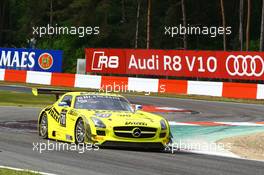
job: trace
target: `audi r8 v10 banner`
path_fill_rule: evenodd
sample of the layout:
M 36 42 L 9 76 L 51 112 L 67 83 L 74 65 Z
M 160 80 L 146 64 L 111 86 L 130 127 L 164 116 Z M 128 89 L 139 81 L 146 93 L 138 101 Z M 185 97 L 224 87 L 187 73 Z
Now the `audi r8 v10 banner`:
M 62 51 L 58 50 L 47 50 L 27 49 L 5 48 L 0 48 L 0 68 L 6 69 L 25 70 L 37 71 L 52 72 L 61 72 L 62 70 Z
M 132 49 L 104 49 L 86 48 L 86 68 L 87 72 L 121 74 L 133 74 L 156 75 L 165 76 L 188 77 L 213 78 L 230 79 L 241 79 L 260 80 L 264 80 L 264 52 L 236 52 L 214 51 L 194 51 L 172 50 L 154 50 Z

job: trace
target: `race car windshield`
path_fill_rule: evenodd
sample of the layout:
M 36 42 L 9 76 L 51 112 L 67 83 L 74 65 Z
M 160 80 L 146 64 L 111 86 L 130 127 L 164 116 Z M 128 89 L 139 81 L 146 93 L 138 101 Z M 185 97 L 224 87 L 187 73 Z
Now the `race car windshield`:
M 132 110 L 131 106 L 127 100 L 125 98 L 113 96 L 109 96 L 91 95 L 83 95 L 81 96 L 77 96 L 75 102 L 75 106 L 73 106 L 77 109 L 84 109 L 99 110 L 103 110 L 122 111 L 127 111 L 132 112 Z

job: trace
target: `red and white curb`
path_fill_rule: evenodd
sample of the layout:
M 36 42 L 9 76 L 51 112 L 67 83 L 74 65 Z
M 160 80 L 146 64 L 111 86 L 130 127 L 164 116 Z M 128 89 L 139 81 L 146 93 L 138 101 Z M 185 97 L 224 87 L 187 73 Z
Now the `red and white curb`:
M 161 112 L 166 113 L 181 112 L 190 112 L 190 113 L 194 111 L 183 109 L 172 107 L 163 107 L 148 105 L 142 105 L 142 110 L 148 112 Z
M 264 126 L 264 122 L 214 122 L 202 121 L 186 122 L 181 122 L 169 121 L 169 123 L 171 126 L 175 126 L 179 125 L 184 126 Z
M 1 166 L 0 164 L 0 168 L 12 170 L 17 171 L 19 171 L 23 172 L 21 171 L 28 172 L 37 174 L 46 175 L 57 175 L 55 174 L 49 173 L 37 171 L 30 170 L 26 169 L 16 168 L 8 166 Z

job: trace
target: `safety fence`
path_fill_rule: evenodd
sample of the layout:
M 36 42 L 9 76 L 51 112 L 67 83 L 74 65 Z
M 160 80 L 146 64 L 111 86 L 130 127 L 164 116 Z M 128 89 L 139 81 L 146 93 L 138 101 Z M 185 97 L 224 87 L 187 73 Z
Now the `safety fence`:
M 58 73 L 44 72 L 30 71 L 16 70 L 0 69 L 0 81 L 23 83 L 30 83 L 35 84 L 56 86 L 69 87 L 83 88 L 96 89 L 104 89 L 108 91 L 121 92 L 129 91 L 130 92 L 143 92 L 158 93 L 177 94 L 200 95 L 234 98 L 255 99 L 264 99 L 264 84 L 235 83 L 229 82 L 219 82 L 201 81 L 179 80 L 156 79 L 146 78 L 124 77 L 89 75 L 72 74 L 64 73 Z

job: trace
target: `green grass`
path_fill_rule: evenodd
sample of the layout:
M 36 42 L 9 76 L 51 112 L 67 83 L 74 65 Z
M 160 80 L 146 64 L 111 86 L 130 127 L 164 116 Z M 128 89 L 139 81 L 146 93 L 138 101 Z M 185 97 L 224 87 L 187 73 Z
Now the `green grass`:
M 29 93 L 25 93 L 10 91 L 0 91 L 0 105 L 15 106 L 35 106 L 37 107 L 42 106 L 40 107 L 45 106 L 54 102 L 55 102 L 55 97 L 51 95 L 44 95 L 34 96 L 33 94 Z
M 0 175 L 41 175 L 38 173 L 34 173 L 24 170 L 26 171 L 19 171 L 13 170 L 2 168 L 0 168 Z

